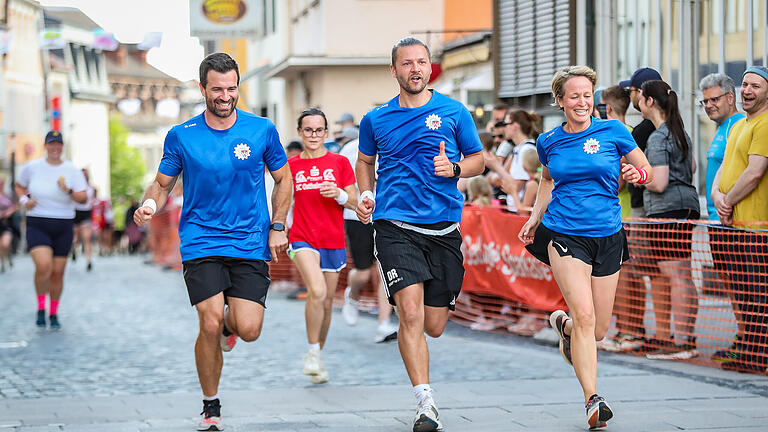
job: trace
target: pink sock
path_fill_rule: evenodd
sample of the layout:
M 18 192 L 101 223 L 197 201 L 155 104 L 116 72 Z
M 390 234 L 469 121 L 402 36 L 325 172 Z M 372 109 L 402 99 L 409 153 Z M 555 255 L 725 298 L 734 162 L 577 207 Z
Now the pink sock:
M 37 295 L 38 310 L 45 310 L 46 296 L 47 295 L 43 294 L 41 295 Z
M 57 315 L 58 305 L 59 305 L 59 301 L 51 300 L 50 303 L 50 315 Z

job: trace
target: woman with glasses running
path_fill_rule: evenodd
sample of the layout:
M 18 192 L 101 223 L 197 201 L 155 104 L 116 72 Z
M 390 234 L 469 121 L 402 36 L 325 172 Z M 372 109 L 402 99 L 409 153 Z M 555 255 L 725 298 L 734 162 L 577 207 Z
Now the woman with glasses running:
M 294 192 L 293 224 L 289 233 L 290 253 L 307 288 L 308 293 L 305 310 L 306 329 L 309 348 L 304 360 L 303 373 L 311 376 L 313 384 L 328 382 L 329 376 L 321 357 L 321 350 L 325 344 L 331 320 L 333 296 L 338 285 L 339 273 L 346 265 L 346 258 L 343 208 L 354 209 L 357 205 L 354 171 L 346 157 L 327 151 L 324 146 L 324 141 L 328 134 L 326 114 L 316 108 L 310 108 L 301 113 L 298 119 L 298 129 L 304 148 L 302 152 L 288 160 L 293 178 Z
M 587 420 L 590 428 L 602 428 L 614 415 L 606 400 L 597 394 L 597 357 L 596 340 L 603 339 L 610 324 L 621 264 L 629 258 L 626 235 L 622 227 L 618 194 L 619 176 L 629 183 L 644 184 L 651 180 L 650 165 L 625 126 L 618 121 L 593 118 L 593 95 L 597 77 L 593 70 L 585 66 L 568 66 L 555 73 L 552 82 L 552 92 L 556 103 L 564 112 L 566 123 L 538 136 L 537 149 L 542 166 L 541 179 L 531 216 L 519 232 L 519 238 L 536 258 L 549 265 L 570 311 L 570 316 L 560 309 L 551 314 L 550 323 L 560 336 L 560 350 L 566 362 L 572 365 L 583 390 Z M 626 157 L 630 164 L 620 164 L 621 157 Z

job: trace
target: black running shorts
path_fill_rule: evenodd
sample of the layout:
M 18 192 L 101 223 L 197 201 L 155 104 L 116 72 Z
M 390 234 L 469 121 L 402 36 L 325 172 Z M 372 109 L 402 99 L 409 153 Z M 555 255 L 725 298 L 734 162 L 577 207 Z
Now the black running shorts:
M 46 246 L 53 249 L 53 256 L 58 257 L 64 257 L 68 256 L 72 246 L 74 236 L 72 219 L 64 219 L 37 217 L 30 217 L 28 216 L 26 220 L 26 237 L 28 250 L 41 246 Z
M 592 266 L 591 276 L 599 277 L 612 275 L 620 270 L 622 263 L 629 260 L 629 252 L 626 234 L 623 228 L 618 232 L 612 235 L 604 237 L 590 237 L 571 235 L 558 233 L 547 228 L 544 224 L 540 224 L 536 230 L 533 243 L 526 246 L 527 250 L 538 259 L 546 264 L 551 266 L 547 247 L 551 243 L 561 257 L 570 256 Z
M 451 310 L 455 310 L 455 301 L 460 292 L 464 276 L 463 257 L 461 250 L 462 239 L 458 228 L 443 235 L 429 235 L 398 226 L 388 220 L 378 220 L 373 223 L 374 233 L 374 252 L 379 264 L 381 278 L 391 304 L 395 305 L 394 294 L 403 288 L 423 282 L 424 286 L 424 305 L 436 307 L 447 307 Z
M 347 245 L 354 264 L 355 269 L 364 270 L 372 266 L 374 260 L 373 241 L 373 224 L 363 224 L 362 222 L 353 220 L 345 220 L 345 229 L 348 239 Z
M 86 222 L 91 224 L 91 215 L 92 211 L 90 210 L 76 210 L 76 214 L 74 220 L 74 225 L 77 226 Z
M 186 283 L 190 301 L 193 306 L 221 292 L 227 297 L 241 298 L 258 303 L 265 307 L 265 303 L 270 281 L 268 264 L 261 260 L 214 256 L 194 259 L 183 262 L 183 274 Z

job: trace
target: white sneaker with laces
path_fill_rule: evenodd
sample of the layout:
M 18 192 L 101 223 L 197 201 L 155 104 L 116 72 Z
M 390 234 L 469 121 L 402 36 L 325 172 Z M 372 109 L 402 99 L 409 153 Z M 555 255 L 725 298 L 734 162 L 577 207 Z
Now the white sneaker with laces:
M 379 324 L 377 327 L 374 340 L 377 343 L 387 342 L 388 341 L 397 339 L 397 333 L 399 329 L 399 324 L 395 323 L 390 320 L 386 320 Z
M 311 381 L 315 384 L 320 384 L 325 383 L 329 381 L 329 374 L 326 368 L 322 366 L 318 374 L 314 375 L 311 376 Z
M 320 374 L 322 368 L 323 369 L 321 356 L 319 350 L 313 349 L 309 349 L 307 353 L 304 357 L 304 362 L 303 373 L 306 375 L 316 375 Z
M 342 314 L 345 320 L 348 325 L 354 325 L 358 322 L 359 316 L 359 312 L 358 308 L 359 304 L 359 301 L 355 300 L 350 297 L 351 287 L 348 286 L 344 292 L 344 303 L 342 307 Z
M 428 398 L 423 400 L 419 403 L 413 425 L 413 432 L 428 432 L 443 431 L 443 427 L 439 419 L 439 413 L 432 398 Z

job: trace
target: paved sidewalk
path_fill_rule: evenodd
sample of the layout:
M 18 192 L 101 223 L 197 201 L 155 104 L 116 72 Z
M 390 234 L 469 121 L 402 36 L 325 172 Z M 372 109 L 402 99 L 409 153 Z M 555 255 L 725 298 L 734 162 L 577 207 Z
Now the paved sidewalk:
M 197 319 L 187 300 L 180 274 L 141 264 L 143 257 L 97 259 L 94 273 L 85 273 L 79 261 L 68 272 L 61 312 L 63 331 L 36 330 L 29 258 L 20 256 L 12 273 L 0 275 L 0 295 L 5 305 L 0 325 L 0 432 L 84 431 L 88 432 L 193 431 L 201 406 L 192 353 Z M 303 326 L 303 302 L 286 300 L 280 293 L 270 293 L 263 337 L 253 344 L 241 343 L 226 355 L 220 394 L 227 431 L 409 431 L 416 405 L 395 344 L 372 344 L 375 320 L 364 316 L 356 327 L 347 327 L 336 313 L 325 357 L 332 378 L 328 384 L 316 386 L 301 374 L 301 357 L 306 349 Z M 537 345 L 524 338 L 475 332 L 451 323 L 443 337 L 430 341 L 435 395 L 446 431 L 584 431 L 586 424 L 579 385 L 573 373 L 554 348 Z M 679 363 L 653 361 L 600 352 L 599 388 L 617 414 L 608 431 L 768 431 L 768 377 L 742 374 Z

